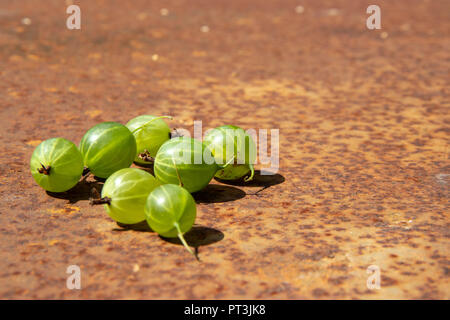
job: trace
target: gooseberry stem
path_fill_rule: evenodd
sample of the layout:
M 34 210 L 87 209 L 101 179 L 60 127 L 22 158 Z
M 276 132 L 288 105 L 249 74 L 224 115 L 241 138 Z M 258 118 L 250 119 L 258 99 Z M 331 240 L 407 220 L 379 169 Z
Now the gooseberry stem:
M 180 175 L 175 161 L 172 155 L 172 160 L 175 167 L 175 168 L 179 182 L 180 187 L 183 187 L 183 183 L 182 183 Z
M 41 162 L 40 165 L 41 163 L 41 168 L 38 168 L 37 171 L 42 174 L 47 175 L 51 174 L 50 173 L 50 171 L 51 167 L 49 166 L 45 167 Z
M 111 198 L 107 197 L 103 197 L 99 199 L 91 199 L 90 202 L 91 205 L 95 205 L 106 204 L 110 205 L 112 200 Z
M 248 176 L 245 178 L 244 179 L 245 182 L 248 182 L 252 180 L 254 176 L 254 168 L 253 164 L 248 164 L 249 167 L 251 171 L 251 174 L 248 178 Z
M 194 253 L 188 245 L 184 238 L 179 225 L 178 223 L 174 223 L 174 225 L 178 232 L 178 237 L 184 246 L 188 251 L 189 252 L 198 260 L 199 260 L 195 253 Z
M 155 120 L 164 118 L 173 119 L 171 116 L 159 116 L 161 117 L 156 117 L 144 123 L 144 124 L 137 128 L 132 131 L 133 134 L 137 131 L 143 128 L 150 123 Z
M 93 205 L 106 204 L 110 205 L 112 199 L 108 197 L 103 197 L 101 198 L 99 193 L 96 188 L 92 188 L 92 190 L 91 191 L 93 196 L 90 199 L 90 205 Z

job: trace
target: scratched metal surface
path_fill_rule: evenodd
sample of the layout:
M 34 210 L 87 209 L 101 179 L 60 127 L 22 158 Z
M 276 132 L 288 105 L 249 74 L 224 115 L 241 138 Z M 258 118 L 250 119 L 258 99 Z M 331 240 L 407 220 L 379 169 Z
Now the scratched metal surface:
M 449 53 L 450 1 L 377 1 L 382 9 L 382 30 L 370 31 L 365 28 L 366 8 L 372 1 L 206 1 L 75 1 L 82 9 L 82 31 L 70 31 L 65 28 L 66 4 L 62 1 L 0 0 L 0 299 L 108 298 L 195 299 L 255 298 L 260 299 L 369 299 L 390 298 L 450 299 L 449 272 Z M 29 172 L 29 159 L 36 144 L 50 137 L 62 136 L 78 143 L 86 130 L 100 121 L 126 122 L 139 114 L 174 115 L 170 126 L 192 130 L 193 120 L 202 120 L 205 129 L 229 123 L 248 128 L 280 128 L 280 170 L 275 177 L 260 177 L 250 185 L 226 185 L 216 181 L 195 197 L 198 202 L 198 226 L 186 237 L 198 250 L 201 263 L 197 263 L 179 244 L 163 240 L 143 226 L 125 230 L 112 221 L 101 208 L 88 206 L 89 188 L 102 185 L 91 178 L 64 195 L 49 195 L 35 184 Z M 82 272 L 82 290 L 66 289 L 67 265 L 80 265 Z M 381 289 L 368 290 L 366 268 L 375 264 L 381 269 Z

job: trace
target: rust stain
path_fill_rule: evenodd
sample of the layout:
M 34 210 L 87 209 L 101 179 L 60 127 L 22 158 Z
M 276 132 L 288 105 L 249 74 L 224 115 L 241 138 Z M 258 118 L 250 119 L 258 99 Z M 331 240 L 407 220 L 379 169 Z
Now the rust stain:
M 80 211 L 80 208 L 76 206 L 68 205 L 66 205 L 62 208 L 50 208 L 46 211 L 52 214 L 72 214 Z
M 48 243 L 49 246 L 52 246 L 56 244 L 61 242 L 61 241 L 57 239 L 52 239 L 54 240 L 50 240 Z
M 102 115 L 102 110 L 95 109 L 93 110 L 88 110 L 84 112 L 84 114 L 89 116 L 90 118 L 94 118 L 100 115 L 101 113 Z
M 43 140 L 30 140 L 26 142 L 27 145 L 35 147 L 39 145 L 42 141 Z

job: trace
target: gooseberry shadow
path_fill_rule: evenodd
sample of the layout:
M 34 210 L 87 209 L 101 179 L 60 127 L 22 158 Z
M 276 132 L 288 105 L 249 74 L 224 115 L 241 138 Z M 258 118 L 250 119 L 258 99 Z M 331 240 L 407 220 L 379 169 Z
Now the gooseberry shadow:
M 117 224 L 120 228 L 114 228 L 113 231 L 124 232 L 122 231 L 127 231 L 131 230 L 141 232 L 154 232 L 150 227 L 147 222 L 146 220 L 133 224 L 125 224 L 118 222 L 116 222 Z
M 106 181 L 106 178 L 96 177 L 98 176 L 93 176 L 93 179 L 95 179 L 95 181 L 103 183 Z
M 220 241 L 224 238 L 224 234 L 220 231 L 216 229 L 204 226 L 198 225 L 194 225 L 189 231 L 184 234 L 184 237 L 186 241 L 190 246 L 195 247 L 203 246 L 211 244 Z M 154 232 L 145 220 L 135 224 L 124 224 L 116 222 L 119 228 L 114 228 L 113 231 L 122 232 L 126 231 L 149 232 Z M 158 236 L 163 240 L 175 244 L 182 245 L 182 242 L 177 238 L 167 238 L 162 236 Z
M 277 185 L 282 183 L 286 180 L 282 175 L 277 173 L 272 175 L 262 175 L 260 170 L 256 170 L 253 178 L 251 181 L 245 182 L 244 177 L 240 179 L 236 180 L 226 180 L 215 178 L 214 179 L 219 182 L 226 185 L 238 186 L 247 187 L 258 187 L 262 188 L 254 193 L 257 194 L 262 191 L 272 186 Z
M 47 191 L 46 192 L 49 196 L 60 199 L 68 200 L 71 205 L 79 201 L 88 200 L 92 197 L 92 189 L 95 188 L 99 192 L 101 192 L 103 185 L 103 181 L 98 180 L 92 181 L 87 181 L 84 179 L 82 179 L 71 189 L 65 192 L 58 193 Z
M 234 201 L 245 197 L 246 193 L 240 189 L 231 186 L 216 184 L 209 184 L 203 189 L 199 191 L 192 194 L 196 203 L 219 203 L 223 202 Z
M 153 163 L 145 164 L 139 164 L 134 162 L 133 165 L 133 167 L 146 171 L 154 176 L 155 176 L 154 170 L 154 166 Z
M 199 259 L 198 254 L 199 247 L 209 245 L 220 241 L 224 238 L 224 234 L 220 231 L 216 229 L 204 226 L 194 225 L 191 229 L 183 235 L 187 244 L 195 249 L 195 254 L 197 259 Z M 122 232 L 131 230 L 139 232 L 154 232 L 150 227 L 146 221 L 143 221 L 138 223 L 129 225 L 116 222 L 120 228 L 114 228 L 113 231 Z M 183 245 L 179 238 L 168 238 L 158 235 L 161 240 L 177 245 Z
M 224 234 L 220 231 L 216 229 L 204 226 L 194 225 L 189 231 L 184 234 L 184 237 L 189 246 L 196 248 L 196 249 L 201 246 L 206 246 L 220 241 L 224 239 Z M 159 237 L 163 240 L 170 243 L 178 245 L 183 245 L 179 238 L 167 238 L 160 236 Z

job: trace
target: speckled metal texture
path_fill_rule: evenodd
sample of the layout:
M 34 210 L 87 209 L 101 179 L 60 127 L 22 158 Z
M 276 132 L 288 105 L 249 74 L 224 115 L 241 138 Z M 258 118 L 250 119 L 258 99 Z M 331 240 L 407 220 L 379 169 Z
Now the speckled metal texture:
M 449 54 L 450 2 L 445 0 L 427 1 L 376 1 L 382 11 L 382 30 L 366 29 L 366 7 L 374 1 L 261 1 L 257 0 L 197 1 L 74 1 L 82 10 L 81 30 L 66 29 L 66 8 L 71 1 L 0 0 L 0 298 L 7 299 L 97 299 L 228 299 L 232 298 L 279 299 L 449 299 L 449 106 Z M 48 194 L 35 184 L 29 172 L 29 158 L 40 141 L 59 135 L 78 143 L 86 130 L 100 121 L 126 122 L 139 114 L 172 115 L 171 127 L 193 130 L 193 120 L 202 120 L 204 129 L 230 123 L 245 128 L 280 129 L 280 168 L 277 176 L 257 176 L 252 184 L 225 184 L 215 181 L 196 196 L 198 211 L 197 226 L 186 237 L 191 245 L 198 246 L 200 264 L 177 242 L 163 240 L 143 225 L 125 229 L 112 221 L 101 207 L 89 207 L 90 187 L 101 188 L 101 183 L 90 178 L 63 195 Z M 67 266 L 78 265 L 81 269 L 81 290 L 66 289 Z M 381 279 L 380 289 L 367 289 L 368 266 L 379 266 Z

